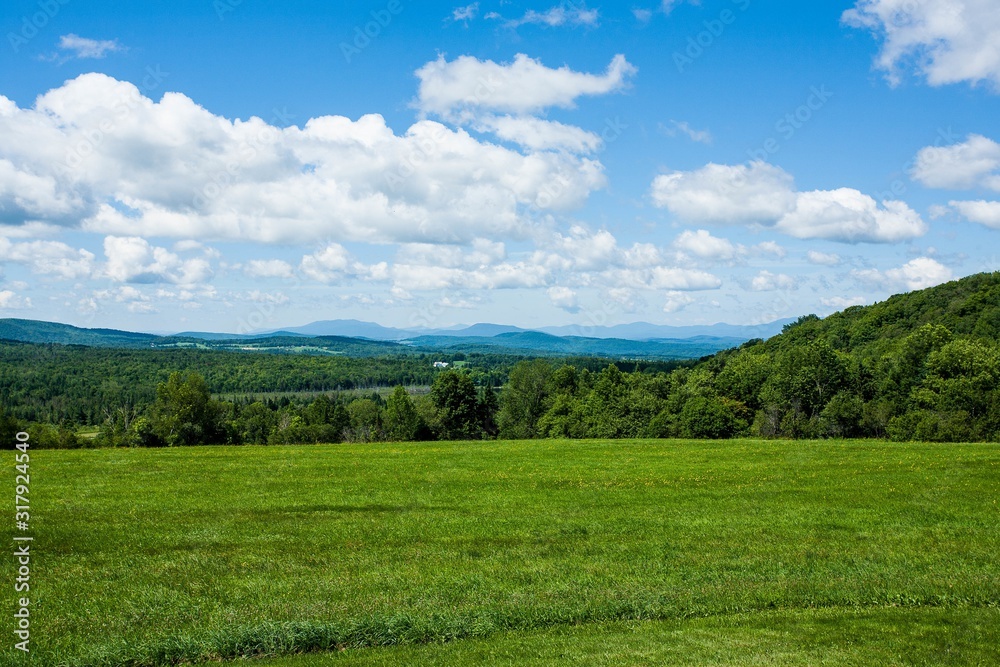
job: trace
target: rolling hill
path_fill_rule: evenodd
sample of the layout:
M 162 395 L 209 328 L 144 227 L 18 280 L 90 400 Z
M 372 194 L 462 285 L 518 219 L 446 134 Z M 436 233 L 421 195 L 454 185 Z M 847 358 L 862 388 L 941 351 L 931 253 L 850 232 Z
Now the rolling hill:
M 438 330 L 420 335 L 371 323 L 349 320 L 317 322 L 307 326 L 246 335 L 203 332 L 186 332 L 168 336 L 106 329 L 87 329 L 63 324 L 28 320 L 0 319 L 0 339 L 32 343 L 50 343 L 112 348 L 194 348 L 233 351 L 260 351 L 273 353 L 334 354 L 364 357 L 387 354 L 432 353 L 436 351 L 546 356 L 588 356 L 612 359 L 648 359 L 652 360 L 695 359 L 744 343 L 749 337 L 696 335 L 686 338 L 664 338 L 645 340 L 556 335 L 505 325 L 483 323 L 452 330 Z M 349 331 L 355 335 L 308 333 L 332 330 Z
M 339 336 L 355 338 L 366 338 L 374 340 L 401 340 L 413 336 L 415 332 L 352 319 L 338 319 L 313 322 L 307 325 L 262 331 L 254 334 L 258 336 L 263 335 L 287 334 L 302 335 L 311 337 L 320 336 Z
M 139 333 L 110 329 L 95 329 L 81 328 L 65 324 L 22 319 L 0 319 L 0 339 L 37 343 L 49 343 L 70 344 L 101 347 L 146 347 L 163 337 L 152 334 Z
M 519 331 L 499 334 L 491 337 L 477 336 L 420 336 L 406 341 L 419 347 L 446 350 L 450 352 L 463 351 L 516 351 L 544 356 L 596 356 L 610 358 L 678 359 L 693 359 L 713 354 L 721 350 L 736 347 L 747 340 L 743 338 L 727 338 L 700 336 L 684 339 L 667 339 L 640 341 L 609 338 L 593 338 L 574 336 L 558 336 L 536 331 Z
M 695 368 L 711 377 L 713 393 L 704 399 L 737 415 L 741 409 L 756 435 L 792 437 L 853 436 L 889 437 L 898 440 L 963 441 L 1000 440 L 1000 272 L 978 274 L 923 290 L 897 295 L 874 305 L 852 307 L 823 319 L 808 315 L 787 326 L 782 334 L 765 341 L 755 341 L 717 355 Z
M 612 338 L 636 341 L 666 339 L 686 339 L 701 336 L 749 340 L 755 338 L 768 338 L 781 332 L 783 326 L 794 321 L 794 317 L 757 325 L 734 325 L 723 323 L 708 325 L 676 326 L 640 322 L 610 326 L 565 325 L 527 329 L 510 325 L 491 323 L 480 323 L 443 328 L 417 328 L 405 329 L 383 326 L 375 323 L 346 319 L 317 321 L 301 326 L 255 332 L 253 336 L 270 335 L 285 332 L 298 335 L 317 336 L 334 335 L 382 340 L 403 340 L 426 336 L 463 337 L 494 337 L 501 334 L 539 332 L 561 337 L 569 336 L 602 339 Z M 223 334 L 182 333 L 177 335 L 212 338 L 227 336 Z

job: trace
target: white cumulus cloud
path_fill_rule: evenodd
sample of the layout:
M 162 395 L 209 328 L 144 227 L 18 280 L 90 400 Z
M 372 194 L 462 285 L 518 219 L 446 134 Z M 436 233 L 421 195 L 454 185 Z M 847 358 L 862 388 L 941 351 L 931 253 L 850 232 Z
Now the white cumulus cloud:
M 761 270 L 751 281 L 751 290 L 758 291 L 793 290 L 797 288 L 797 283 L 796 279 L 785 274 L 775 274 L 765 270 Z
M 356 274 L 355 264 L 346 248 L 337 243 L 332 243 L 323 249 L 312 254 L 304 256 L 299 267 L 303 274 L 310 279 L 325 283 L 332 282 L 349 274 Z
M 679 291 L 693 291 L 713 289 L 721 287 L 721 280 L 708 272 L 680 268 L 664 267 L 657 267 L 652 270 L 652 278 L 649 285 L 654 289 L 661 289 Z
M 895 282 L 904 284 L 911 290 L 925 289 L 952 280 L 953 276 L 952 270 L 931 258 L 915 258 L 898 269 L 889 269 L 885 274 L 888 279 Z
M 568 257 L 573 266 L 583 269 L 602 269 L 613 263 L 617 262 L 620 256 L 616 238 L 608 231 L 602 230 L 592 234 L 588 232 L 582 227 L 574 226 L 568 236 L 558 236 L 554 242 L 555 246 Z
M 911 171 L 911 176 L 923 185 L 933 188 L 968 189 L 982 187 L 1000 191 L 1000 144 L 984 136 L 972 134 L 963 143 L 942 147 L 932 146 L 923 148 L 918 152 Z
M 0 96 L 0 225 L 56 224 L 114 236 L 164 236 L 188 239 L 238 239 L 267 243 L 327 240 L 373 242 L 466 242 L 477 237 L 518 237 L 528 233 L 528 210 L 544 213 L 572 210 L 607 182 L 599 161 L 561 151 L 520 151 L 477 140 L 466 131 L 424 120 L 397 135 L 378 114 L 353 120 L 335 115 L 310 119 L 303 127 L 280 127 L 256 118 L 232 120 L 212 114 L 184 95 L 166 92 L 158 103 L 142 95 L 134 85 L 99 74 L 85 74 L 41 96 L 33 108 L 23 109 Z M 586 134 L 564 132 L 558 142 L 594 143 Z
M 665 302 L 663 307 L 663 311 L 668 314 L 677 312 L 683 309 L 687 306 L 695 302 L 695 299 L 689 294 L 677 291 L 668 291 L 665 295 Z
M 510 289 L 542 287 L 549 283 L 550 273 L 545 267 L 526 262 L 503 263 L 472 269 L 453 267 L 396 263 L 389 269 L 395 288 L 406 291 L 418 291 L 452 289 Z
M 27 309 L 32 307 L 31 299 L 26 297 L 19 296 L 14 292 L 10 290 L 0 290 L 0 309 L 13 310 Z
M 627 87 L 629 78 L 638 70 L 621 55 L 615 55 L 604 74 L 592 74 L 574 71 L 567 66 L 552 69 L 524 54 L 517 54 L 512 63 L 498 63 L 469 56 L 461 56 L 449 62 L 443 55 L 419 68 L 416 73 L 420 81 L 416 106 L 424 112 L 449 117 L 460 111 L 487 111 L 525 114 L 537 112 L 550 107 L 571 108 L 579 97 L 601 95 L 619 91 Z
M 579 310 L 579 305 L 577 295 L 575 291 L 567 287 L 561 286 L 553 286 L 547 290 L 547 294 L 552 304 L 561 309 L 571 312 L 575 312 Z
M 823 305 L 836 310 L 839 311 L 852 306 L 863 305 L 869 301 L 864 297 L 860 296 L 848 297 L 834 296 L 827 298 L 821 298 L 820 300 Z
M 726 239 L 713 236 L 706 230 L 699 230 L 695 231 L 685 230 L 673 242 L 674 247 L 683 252 L 699 259 L 719 261 L 730 261 L 745 253 L 745 249 Z
M 934 259 L 927 257 L 920 257 L 912 260 L 900 267 L 887 270 L 883 272 L 876 269 L 858 270 L 853 271 L 852 275 L 861 282 L 869 286 L 890 290 L 902 290 L 909 291 L 929 288 L 952 280 L 954 276 L 950 269 Z
M 842 262 L 842 258 L 838 255 L 833 253 L 825 253 L 811 250 L 807 252 L 807 258 L 810 263 L 825 266 L 837 266 Z
M 106 261 L 102 271 L 105 276 L 117 282 L 130 283 L 172 283 L 184 285 L 197 285 L 205 282 L 211 278 L 213 274 L 209 261 L 202 257 L 184 259 L 164 248 L 151 245 L 146 239 L 139 237 L 127 237 L 107 236 L 104 241 L 104 252 Z
M 755 245 L 751 249 L 756 253 L 762 255 L 770 255 L 780 259 L 785 257 L 787 254 L 787 250 L 774 241 L 766 241 Z
M 918 214 L 901 201 L 885 201 L 881 206 L 871 197 L 853 189 L 842 188 L 831 191 L 817 191 L 800 193 L 797 198 L 796 206 L 779 220 L 775 226 L 778 230 L 797 238 L 808 239 L 819 238 L 851 243 L 864 242 L 896 242 L 914 238 L 926 233 L 928 227 Z
M 272 259 L 268 260 L 250 260 L 244 268 L 244 272 L 249 276 L 255 278 L 293 278 L 293 268 L 289 263 L 282 260 Z
M 562 150 L 580 154 L 591 153 L 599 149 L 602 144 L 601 137 L 594 133 L 575 126 L 528 116 L 497 116 L 487 115 L 477 120 L 476 129 L 491 132 L 503 140 L 513 142 L 533 151 Z
M 934 86 L 963 82 L 974 84 L 987 81 L 995 87 L 1000 87 L 1000 14 L 995 0 L 858 0 L 855 7 L 844 12 L 842 19 L 849 26 L 870 29 L 884 41 L 874 64 L 887 73 L 890 83 L 899 84 L 902 70 L 912 68 Z
M 759 161 L 743 165 L 709 164 L 695 171 L 678 171 L 657 176 L 652 183 L 651 196 L 655 205 L 666 209 L 683 220 L 702 224 L 731 225 L 757 224 L 770 227 L 794 237 L 804 239 L 826 239 L 849 243 L 868 242 L 875 243 L 896 242 L 922 236 L 928 227 L 918 214 L 901 201 L 884 201 L 881 205 L 872 198 L 854 189 L 842 188 L 836 190 L 797 192 L 790 174 L 779 168 Z
M 99 302 L 111 302 L 124 305 L 129 312 L 136 313 L 153 313 L 157 312 L 151 296 L 131 285 L 125 285 L 115 288 L 95 291 L 85 303 L 89 309 L 96 309 Z M 159 290 L 156 296 L 160 299 L 177 297 L 172 293 Z
M 84 204 L 86 195 L 61 186 L 56 174 L 51 173 L 51 167 L 44 164 L 34 165 L 15 165 L 11 160 L 0 157 L 0 223 L 14 224 L 30 222 L 47 221 L 58 223 L 67 223 L 72 221 L 74 215 Z M 0 128 L 4 120 L 0 117 Z
M 695 171 L 677 171 L 657 176 L 652 183 L 651 195 L 654 203 L 685 220 L 707 224 L 732 225 L 773 222 L 793 206 L 795 198 L 792 176 L 780 168 L 761 162 L 753 162 L 746 165 L 724 165 L 711 163 Z
M 53 276 L 61 279 L 72 280 L 91 277 L 93 270 L 94 254 L 86 250 L 73 248 L 65 243 L 54 241 L 40 241 L 12 242 L 0 236 L 0 263 L 11 262 L 29 266 L 34 273 Z
M 994 201 L 977 200 L 973 201 L 952 201 L 948 204 L 961 215 L 969 221 L 983 225 L 990 228 L 1000 230 L 1000 201 Z

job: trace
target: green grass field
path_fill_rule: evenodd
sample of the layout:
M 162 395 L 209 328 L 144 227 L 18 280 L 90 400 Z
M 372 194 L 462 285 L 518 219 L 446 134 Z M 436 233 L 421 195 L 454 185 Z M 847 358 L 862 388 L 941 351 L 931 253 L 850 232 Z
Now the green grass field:
M 682 665 L 790 666 L 911 665 L 997 665 L 1000 636 L 1000 613 L 996 609 L 890 608 L 845 609 L 829 608 L 814 610 L 764 611 L 685 620 L 614 622 L 552 627 L 542 630 L 498 633 L 488 639 L 472 639 L 444 644 L 414 645 L 376 649 L 358 649 L 238 663 L 246 667 L 392 667 L 404 665 L 463 667 L 476 666 L 542 667 L 548 665 L 585 665 L 595 667 Z
M 32 664 L 151 665 L 334 649 L 331 653 L 256 661 L 246 665 L 537 664 L 997 664 L 1000 660 L 1000 446 L 744 440 L 724 442 L 652 441 L 554 441 L 32 452 L 32 519 L 35 538 L 32 589 Z M 23 664 L 7 642 L 0 657 L 5 664 Z M 13 489 L 12 452 L 3 455 Z M 13 582 L 13 561 L 7 558 L 2 573 Z

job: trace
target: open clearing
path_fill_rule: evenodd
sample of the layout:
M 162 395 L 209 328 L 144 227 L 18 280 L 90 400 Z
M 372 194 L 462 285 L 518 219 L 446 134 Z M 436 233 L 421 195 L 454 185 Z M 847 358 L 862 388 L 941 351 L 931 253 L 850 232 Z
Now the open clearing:
M 249 663 L 265 665 L 478 664 L 492 655 L 496 664 L 549 664 L 560 659 L 591 664 L 655 664 L 681 656 L 691 664 L 818 664 L 825 655 L 834 664 L 892 663 L 963 664 L 997 663 L 1000 592 L 1000 446 L 842 442 L 742 441 L 544 441 L 128 450 L 32 451 L 32 639 L 35 664 L 139 665 L 338 648 L 405 646 Z M 4 559 L 4 576 L 13 581 L 12 559 Z M 14 454 L 2 453 L 10 471 Z

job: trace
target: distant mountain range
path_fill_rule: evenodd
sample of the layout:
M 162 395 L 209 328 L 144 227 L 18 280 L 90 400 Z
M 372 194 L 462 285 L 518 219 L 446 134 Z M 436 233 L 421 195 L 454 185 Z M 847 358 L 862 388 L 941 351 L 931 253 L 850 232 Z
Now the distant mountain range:
M 518 331 L 499 334 L 491 337 L 473 336 L 422 336 L 406 340 L 407 343 L 418 347 L 438 349 L 451 352 L 514 350 L 524 353 L 560 356 L 589 356 L 615 358 L 655 358 L 659 359 L 698 358 L 740 345 L 749 339 L 742 338 L 701 336 L 684 339 L 661 339 L 640 341 L 612 338 L 594 338 L 574 336 L 559 336 L 537 331 Z
M 307 336 L 320 336 L 335 335 L 360 338 L 368 338 L 374 340 L 400 340 L 412 337 L 417 334 L 412 331 L 383 326 L 375 323 L 349 319 L 318 321 L 303 326 L 257 331 L 254 335 L 273 335 L 278 333 L 295 334 Z
M 484 323 L 449 329 L 404 330 L 356 320 L 335 320 L 315 322 L 307 325 L 244 335 L 206 332 L 182 332 L 171 336 L 106 329 L 87 329 L 64 324 L 20 319 L 0 319 L 0 339 L 34 343 L 49 343 L 105 347 L 146 348 L 202 348 L 243 352 L 262 352 L 288 354 L 331 354 L 357 356 L 426 353 L 488 353 L 527 356 L 586 356 L 616 359 L 694 359 L 737 346 L 752 338 L 769 338 L 792 320 L 782 320 L 761 326 L 737 326 L 725 324 L 691 327 L 674 327 L 640 323 L 607 327 L 550 327 L 545 330 L 527 330 L 515 326 Z
M 760 325 L 734 325 L 722 323 L 710 325 L 698 325 L 680 326 L 658 325 L 642 322 L 609 326 L 591 327 L 580 325 L 545 327 L 538 330 L 558 336 L 581 336 L 597 338 L 616 338 L 630 340 L 685 339 L 702 336 L 739 338 L 745 340 L 757 338 L 766 339 L 781 333 L 784 326 L 795 321 L 796 318 L 787 318 Z
M 374 323 L 348 319 L 318 321 L 302 326 L 256 332 L 254 335 L 288 333 L 312 336 L 326 336 L 333 335 L 369 338 L 375 340 L 405 340 L 429 336 L 463 337 L 493 337 L 510 333 L 539 332 L 561 337 L 568 336 L 603 339 L 619 339 L 637 341 L 668 339 L 686 339 L 701 336 L 743 339 L 766 338 L 779 334 L 786 324 L 793 322 L 796 318 L 788 318 L 761 325 L 737 325 L 725 324 L 682 326 L 656 325 L 644 322 L 611 326 L 594 326 L 574 325 L 543 327 L 536 329 L 526 329 L 514 326 L 488 323 L 481 323 L 444 329 L 430 329 L 422 328 L 404 329 L 387 327 Z M 177 335 L 216 336 L 221 334 L 196 334 L 186 333 Z

